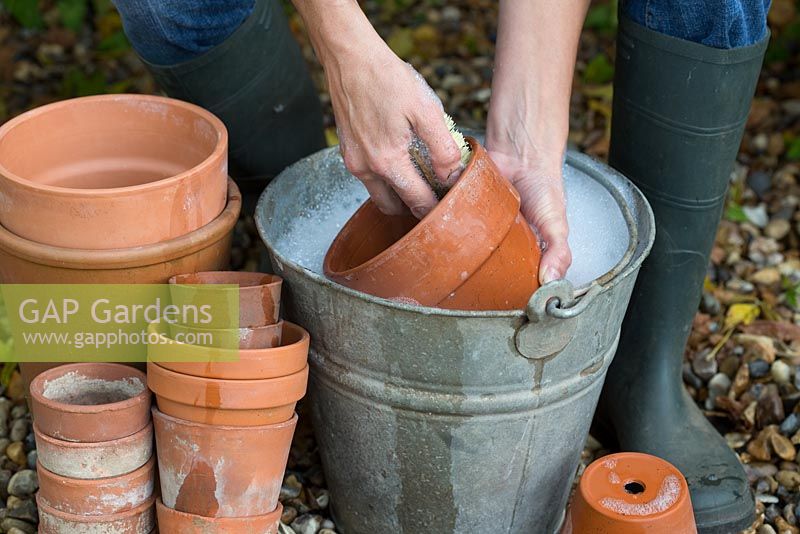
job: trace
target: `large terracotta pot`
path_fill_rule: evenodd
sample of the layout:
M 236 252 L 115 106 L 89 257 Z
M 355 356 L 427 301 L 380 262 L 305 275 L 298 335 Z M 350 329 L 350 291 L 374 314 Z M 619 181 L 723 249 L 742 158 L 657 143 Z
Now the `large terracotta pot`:
M 241 195 L 233 180 L 228 180 L 228 202 L 222 213 L 210 223 L 181 237 L 155 244 L 132 248 L 109 250 L 88 250 L 53 247 L 21 238 L 0 225 L 0 283 L 29 284 L 55 283 L 62 284 L 90 284 L 165 283 L 176 273 L 227 267 L 229 262 L 232 233 L 241 209 Z
M 40 432 L 57 439 L 87 443 L 109 441 L 131 436 L 148 425 L 151 395 L 147 387 L 147 379 L 143 373 L 129 366 L 110 363 L 76 363 L 56 367 L 40 374 L 31 382 L 30 391 L 33 417 Z
M 39 523 L 38 534 L 135 534 L 151 534 L 155 527 L 155 496 L 151 498 L 136 508 L 115 514 L 100 516 L 84 516 L 62 512 L 47 505 L 38 497 L 37 502 L 39 510 Z
M 224 517 L 237 518 L 270 514 L 276 508 L 292 439 L 297 421 L 296 415 L 281 423 L 247 428 L 200 424 L 175 418 L 153 409 L 161 495 L 164 504 L 174 510 L 207 517 Z
M 150 499 L 153 494 L 155 479 L 155 457 L 152 457 L 146 464 L 133 472 L 109 478 L 93 479 L 76 479 L 57 475 L 38 464 L 37 469 L 39 487 L 38 498 L 40 502 L 56 510 L 71 514 L 87 516 L 103 516 L 127 511 L 137 507 Z
M 584 471 L 561 534 L 670 534 L 674 533 L 697 534 L 688 485 L 679 470 L 664 460 L 648 454 L 625 452 L 603 457 L 595 461 Z
M 176 323 L 172 323 L 168 325 L 170 339 L 182 343 L 187 343 L 191 340 L 198 340 L 191 344 L 207 347 L 229 349 L 236 347 L 247 350 L 272 348 L 280 345 L 284 324 L 282 320 L 277 323 L 258 327 L 247 327 L 231 329 L 216 329 L 197 327 Z M 201 337 L 211 335 L 210 339 Z M 199 340 L 203 340 L 202 344 Z
M 235 518 L 208 518 L 171 509 L 164 505 L 161 500 L 157 500 L 155 504 L 160 531 L 164 533 L 201 534 L 278 534 L 279 524 L 283 508 L 280 503 L 273 512 L 264 515 Z
M 273 348 L 242 350 L 235 351 L 203 346 L 179 344 L 166 338 L 163 343 L 148 344 L 148 358 L 163 368 L 182 374 L 214 379 L 253 380 L 276 378 L 293 374 L 300 371 L 306 366 L 310 339 L 308 332 L 299 326 L 283 320 L 282 344 Z M 150 325 L 149 331 L 158 333 L 164 338 L 164 325 L 155 323 Z M 179 352 L 182 361 L 167 361 L 177 345 L 180 345 Z M 221 361 L 212 361 L 216 358 Z
M 216 272 L 192 272 L 175 276 L 169 279 L 172 303 L 180 307 L 186 305 L 201 305 L 212 302 L 219 306 L 222 302 L 238 303 L 238 309 L 233 305 L 229 315 L 216 310 L 211 323 L 197 326 L 212 328 L 231 328 L 237 324 L 235 318 L 238 313 L 238 327 L 256 327 L 277 323 L 279 315 L 282 279 L 275 275 L 251 272 L 228 271 Z M 238 286 L 238 288 L 213 287 L 221 284 Z
M 39 464 L 55 474 L 76 479 L 93 479 L 115 477 L 134 471 L 142 466 L 152 457 L 154 433 L 151 423 L 138 432 L 130 436 L 110 441 L 90 443 L 71 442 L 57 439 L 41 433 L 35 421 L 33 425 Z
M 296 403 L 305 395 L 309 370 L 307 365 L 299 372 L 276 378 L 257 380 L 225 380 L 191 376 L 175 372 L 148 361 L 148 386 L 155 393 L 159 410 L 167 415 L 185 420 L 212 425 L 242 426 L 251 427 L 280 423 L 291 419 Z
M 0 224 L 17 236 L 33 242 L 59 247 L 102 250 L 142 246 L 177 238 L 208 224 L 220 214 L 226 202 L 227 154 L 228 137 L 223 123 L 208 111 L 192 104 L 162 97 L 130 94 L 93 96 L 62 101 L 35 109 L 10 120 L 0 128 Z
M 410 213 L 398 216 L 383 215 L 369 199 L 347 222 L 331 245 L 324 260 L 324 273 L 339 284 L 380 297 L 451 309 L 474 310 L 507 310 L 524 308 L 533 292 L 538 288 L 538 271 L 541 252 L 533 231 L 520 213 L 520 197 L 510 182 L 503 177 L 484 149 L 473 138 L 468 138 L 472 151 L 472 159 L 457 182 L 438 205 L 420 222 Z

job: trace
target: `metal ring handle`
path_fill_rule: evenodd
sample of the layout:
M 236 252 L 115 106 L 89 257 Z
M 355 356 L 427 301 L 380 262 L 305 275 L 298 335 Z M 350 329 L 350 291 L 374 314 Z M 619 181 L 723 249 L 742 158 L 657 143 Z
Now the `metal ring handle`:
M 576 297 L 571 283 L 565 279 L 561 279 L 546 284 L 538 289 L 531 297 L 526 308 L 526 312 L 530 322 L 537 323 L 548 317 L 560 319 L 567 319 L 576 317 L 585 310 L 602 290 L 603 286 L 594 281 L 583 295 Z

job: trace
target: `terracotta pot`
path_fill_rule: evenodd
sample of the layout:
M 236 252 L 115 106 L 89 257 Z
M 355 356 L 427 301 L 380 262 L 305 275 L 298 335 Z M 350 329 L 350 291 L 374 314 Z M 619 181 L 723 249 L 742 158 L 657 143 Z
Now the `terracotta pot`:
M 54 247 L 19 238 L 0 225 L 0 283 L 31 284 L 53 283 L 64 284 L 90 284 L 165 283 L 175 273 L 206 269 L 223 268 L 228 265 L 233 228 L 238 219 L 241 208 L 241 196 L 233 180 L 228 181 L 228 202 L 222 213 L 210 223 L 195 231 L 169 241 L 140 247 L 111 250 L 87 250 Z
M 697 532 L 687 483 L 681 473 L 671 464 L 659 458 L 645 454 L 625 452 L 602 457 L 591 464 L 583 473 L 561 534 L 670 534 L 674 533 L 691 534 Z
M 114 363 L 75 363 L 56 367 L 40 374 L 32 381 L 30 390 L 33 416 L 41 433 L 66 441 L 89 442 L 109 441 L 133 435 L 148 425 L 151 395 L 148 389 L 146 376 L 132 367 Z
M 238 349 L 262 349 L 280 346 L 284 324 L 282 320 L 274 324 L 257 327 L 232 329 L 215 329 L 190 326 L 175 323 L 168 325 L 169 336 L 172 340 L 179 339 L 183 344 L 188 340 L 197 340 L 206 339 L 209 341 L 198 342 L 193 344 L 214 348 L 225 348 L 229 349 L 238 345 Z M 211 336 L 204 338 L 200 336 Z
M 49 471 L 40 464 L 37 468 L 39 487 L 38 497 L 40 502 L 58 511 L 85 516 L 103 516 L 122 512 L 133 509 L 149 500 L 153 494 L 155 478 L 155 458 L 151 457 L 147 463 L 133 472 L 115 477 L 89 480 L 64 477 Z
M 37 498 L 37 503 L 39 510 L 39 534 L 146 534 L 150 534 L 156 526 L 155 521 L 155 497 L 151 497 L 144 503 L 130 510 L 114 514 L 102 516 L 83 516 L 59 511 L 43 503 L 41 498 Z
M 226 203 L 227 155 L 228 136 L 223 123 L 208 111 L 189 103 L 157 96 L 128 94 L 93 96 L 62 101 L 34 109 L 7 122 L 0 129 L 0 224 L 17 236 L 38 243 L 60 247 L 101 250 L 142 246 L 178 238 L 207 224 L 220 214 Z
M 213 272 L 195 272 L 177 275 L 169 279 L 172 303 L 179 306 L 188 305 L 202 305 L 210 302 L 219 303 L 227 301 L 231 304 L 230 315 L 224 315 L 217 311 L 211 323 L 204 325 L 192 325 L 211 328 L 230 328 L 237 323 L 235 314 L 238 314 L 238 326 L 243 327 L 256 327 L 277 323 L 279 316 L 282 279 L 275 275 L 260 273 L 232 271 L 217 271 Z M 220 284 L 237 285 L 239 289 L 231 288 L 212 287 Z
M 164 533 L 197 534 L 279 534 L 278 526 L 283 510 L 283 506 L 279 503 L 274 511 L 265 515 L 236 518 L 209 518 L 177 511 L 169 508 L 163 504 L 160 500 L 156 500 L 156 507 L 157 517 L 160 530 Z
M 293 435 L 297 421 L 296 415 L 281 423 L 247 428 L 201 424 L 173 418 L 153 408 L 153 413 L 161 490 L 161 498 L 166 506 L 174 510 L 207 517 L 225 517 L 236 518 L 269 514 L 276 508 Z
M 472 151 L 472 159 L 457 182 L 438 205 L 420 222 L 412 215 L 389 216 L 382 214 L 371 201 L 367 201 L 344 226 L 327 252 L 323 266 L 325 274 L 337 283 L 376 296 L 429 306 L 467 310 L 505 310 L 525 308 L 530 296 L 538 287 L 538 271 L 541 252 L 531 228 L 520 214 L 520 198 L 511 183 L 502 176 L 483 148 L 473 138 L 468 138 Z
M 50 437 L 41 433 L 35 421 L 33 426 L 36 442 L 39 463 L 48 470 L 58 475 L 78 479 L 95 479 L 120 476 L 135 471 L 145 464 L 153 455 L 153 426 L 149 423 L 140 431 L 130 436 L 110 441 L 91 443 L 70 442 Z
M 187 375 L 218 379 L 245 380 L 257 380 L 274 378 L 291 375 L 300 371 L 306 366 L 310 339 L 309 334 L 303 328 L 287 321 L 282 321 L 284 325 L 281 346 L 271 348 L 233 351 L 199 346 L 180 346 L 181 359 L 190 361 L 166 361 L 170 356 L 174 342 L 163 344 L 148 344 L 148 358 L 163 368 Z M 151 324 L 150 331 L 160 331 L 163 337 L 163 325 Z M 215 358 L 228 361 L 211 361 Z M 237 357 L 237 361 L 230 360 Z
M 246 426 L 260 426 L 284 422 L 292 418 L 296 402 L 305 395 L 309 371 L 307 365 L 300 371 L 290 375 L 270 379 L 254 380 L 228 380 L 199 377 L 177 373 L 149 361 L 148 366 L 148 386 L 155 393 L 159 410 L 165 414 L 184 420 L 213 425 Z

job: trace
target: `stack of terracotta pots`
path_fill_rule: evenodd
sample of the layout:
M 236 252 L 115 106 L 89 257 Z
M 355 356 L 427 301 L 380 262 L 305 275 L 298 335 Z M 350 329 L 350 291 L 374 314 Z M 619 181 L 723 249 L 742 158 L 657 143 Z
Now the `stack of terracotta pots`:
M 232 232 L 241 208 L 240 192 L 227 175 L 228 134 L 222 122 L 209 112 L 191 104 L 162 97 L 141 95 L 101 95 L 63 101 L 31 110 L 0 126 L 0 283 L 126 284 L 131 283 L 165 283 L 172 275 L 183 272 L 227 268 Z M 22 365 L 23 378 L 27 385 L 34 375 L 54 364 Z
M 117 532 L 127 534 L 147 534 L 155 531 L 155 458 L 153 454 L 153 427 L 150 421 L 150 396 L 144 374 L 128 366 L 102 363 L 81 363 L 61 366 L 41 373 L 31 384 L 31 396 L 38 455 L 37 469 L 39 484 L 37 499 L 40 520 L 39 532 L 43 534 L 73 534 L 77 532 Z
M 210 272 L 174 277 L 171 288 L 173 304 L 219 300 L 219 292 L 235 292 L 238 297 L 239 328 L 237 333 L 240 350 L 211 345 L 191 345 L 177 341 L 178 335 L 202 327 L 198 325 L 150 325 L 151 331 L 162 337 L 163 342 L 148 345 L 148 386 L 155 393 L 158 407 L 153 412 L 162 498 L 157 503 L 158 521 L 162 532 L 272 534 L 276 532 L 282 511 L 278 498 L 297 418 L 293 408 L 305 394 L 308 376 L 307 358 L 309 343 L 309 334 L 297 325 L 279 321 L 281 278 L 257 273 Z M 226 333 L 205 326 L 206 331 L 222 336 Z M 219 288 L 216 284 L 234 284 L 236 288 Z

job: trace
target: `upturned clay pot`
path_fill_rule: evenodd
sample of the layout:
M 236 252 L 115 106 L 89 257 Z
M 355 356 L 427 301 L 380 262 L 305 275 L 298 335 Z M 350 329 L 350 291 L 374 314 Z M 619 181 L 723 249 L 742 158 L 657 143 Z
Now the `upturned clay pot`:
M 279 321 L 274 324 L 257 327 L 232 329 L 214 329 L 197 327 L 174 323 L 169 324 L 168 328 L 171 340 L 176 340 L 182 343 L 187 343 L 191 340 L 202 341 L 192 343 L 206 347 L 230 349 L 238 345 L 238 349 L 263 349 L 275 347 L 281 344 L 284 321 Z
M 202 534 L 278 534 L 279 522 L 284 509 L 280 503 L 273 512 L 264 515 L 235 518 L 209 518 L 177 511 L 166 507 L 159 498 L 156 502 L 156 510 L 159 527 L 163 533 Z
M 147 501 L 133 509 L 115 514 L 100 516 L 83 516 L 59 511 L 43 503 L 41 498 L 37 498 L 37 503 L 39 510 L 39 534 L 136 534 L 150 534 L 155 529 L 155 497 L 151 497 Z
M 201 305 L 213 302 L 218 308 L 220 303 L 228 302 L 232 305 L 227 311 L 216 310 L 211 322 L 203 325 L 191 325 L 212 328 L 230 328 L 236 324 L 236 313 L 239 327 L 256 327 L 277 323 L 279 316 L 282 279 L 275 275 L 260 273 L 232 271 L 217 271 L 215 272 L 195 272 L 174 276 L 169 280 L 172 303 L 180 307 L 184 305 Z M 238 288 L 213 287 L 221 284 L 238 286 Z M 238 309 L 234 305 L 238 301 Z
M 114 477 L 90 480 L 69 478 L 58 475 L 44 468 L 41 464 L 37 466 L 39 489 L 38 496 L 39 502 L 59 511 L 71 514 L 86 516 L 103 516 L 128 511 L 150 500 L 154 490 L 155 476 L 155 458 L 151 457 L 147 463 L 133 472 Z
M 127 94 L 95 96 L 66 100 L 34 109 L 5 123 L 0 130 L 0 224 L 17 236 L 37 243 L 59 247 L 102 250 L 143 246 L 177 238 L 208 224 L 220 214 L 226 203 L 227 155 L 228 136 L 223 123 L 211 113 L 193 104 L 157 96 Z
M 212 425 L 244 426 L 251 427 L 280 423 L 291 419 L 297 401 L 305 395 L 309 370 L 307 364 L 301 371 L 282 377 L 258 380 L 225 380 L 191 376 L 172 371 L 148 361 L 148 385 L 155 394 L 159 410 L 165 414 L 184 420 Z
M 148 358 L 163 368 L 186 375 L 217 379 L 242 380 L 259 380 L 287 376 L 301 371 L 307 364 L 310 336 L 304 329 L 287 321 L 283 321 L 282 345 L 271 348 L 233 351 L 209 347 L 180 345 L 181 361 L 168 361 L 177 341 L 166 340 L 164 344 L 156 343 L 148 345 Z M 164 326 L 160 324 L 150 324 L 149 332 L 157 332 L 164 337 Z
M 38 462 L 46 469 L 58 475 L 78 479 L 96 479 L 120 476 L 135 471 L 145 464 L 153 456 L 153 427 L 150 423 L 138 432 L 130 436 L 110 441 L 91 443 L 72 442 L 61 440 L 42 434 L 34 421 L 33 427 L 37 448 Z
M 233 228 L 238 219 L 241 208 L 241 196 L 233 180 L 228 180 L 228 202 L 222 213 L 210 223 L 190 233 L 165 242 L 138 247 L 110 250 L 91 250 L 54 247 L 21 238 L 0 225 L 0 283 L 29 284 L 53 283 L 64 284 L 93 284 L 164 283 L 176 273 L 207 269 L 224 268 L 228 266 Z
M 684 477 L 674 466 L 662 459 L 646 454 L 625 452 L 602 457 L 594 462 L 584 471 L 566 519 L 562 534 L 670 534 L 674 533 L 691 534 L 697 533 L 688 486 Z
M 530 226 L 520 214 L 520 197 L 509 181 L 503 177 L 484 149 L 473 138 L 468 138 L 472 151 L 472 159 L 457 182 L 433 210 L 419 222 L 409 211 L 406 215 L 390 216 L 382 214 L 371 200 L 367 201 L 344 226 L 328 250 L 323 265 L 325 274 L 339 284 L 380 297 L 429 306 L 466 310 L 507 310 L 524 308 L 533 292 L 538 288 L 538 272 L 541 250 Z
M 147 387 L 147 380 L 144 374 L 129 366 L 110 363 L 75 363 L 56 367 L 40 374 L 32 381 L 30 390 L 33 417 L 40 432 L 58 439 L 87 443 L 109 441 L 133 435 L 148 425 L 151 395 Z
M 296 415 L 281 423 L 247 428 L 200 424 L 175 418 L 153 409 L 155 431 L 162 500 L 167 507 L 182 512 L 208 517 L 222 517 L 237 518 L 270 514 L 276 508 L 292 439 L 297 421 Z

